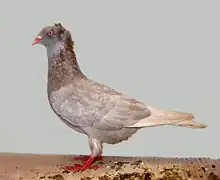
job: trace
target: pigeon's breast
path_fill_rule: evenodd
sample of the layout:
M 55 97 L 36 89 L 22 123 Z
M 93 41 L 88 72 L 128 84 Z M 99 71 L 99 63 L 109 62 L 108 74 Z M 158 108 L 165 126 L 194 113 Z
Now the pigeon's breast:
M 48 96 L 49 103 L 52 109 L 55 113 L 65 124 L 78 132 L 82 133 L 86 133 L 76 124 L 78 124 L 80 115 L 80 110 L 77 104 L 77 100 L 70 98 L 68 98 L 68 95 L 64 90 L 60 89 L 60 90 L 49 93 Z

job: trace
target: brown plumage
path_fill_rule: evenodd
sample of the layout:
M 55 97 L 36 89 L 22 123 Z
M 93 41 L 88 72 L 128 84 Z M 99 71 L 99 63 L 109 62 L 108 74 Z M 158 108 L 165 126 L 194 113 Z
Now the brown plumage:
M 74 170 L 83 170 L 87 168 L 93 168 L 92 163 L 97 157 L 101 157 L 102 153 L 102 144 L 107 143 L 111 144 L 118 143 L 129 138 L 141 128 L 162 125 L 174 125 L 195 128 L 204 128 L 208 126 L 198 123 L 192 121 L 193 115 L 189 113 L 169 111 L 154 108 L 135 99 L 127 97 L 111 88 L 102 84 L 96 82 L 86 77 L 79 67 L 74 49 L 74 43 L 72 40 L 70 32 L 59 23 L 52 26 L 48 26 L 42 29 L 33 43 L 33 45 L 39 43 L 46 47 L 48 59 L 48 98 L 52 109 L 64 123 L 73 129 L 88 136 L 91 155 L 87 157 L 83 157 L 84 162 L 83 166 L 78 164 L 73 167 L 65 167 Z

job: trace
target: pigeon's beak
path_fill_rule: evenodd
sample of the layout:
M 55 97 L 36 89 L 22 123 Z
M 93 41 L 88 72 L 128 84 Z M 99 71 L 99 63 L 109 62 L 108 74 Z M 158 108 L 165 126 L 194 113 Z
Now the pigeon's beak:
M 42 36 L 37 36 L 34 41 L 33 40 L 32 46 L 38 43 L 42 40 Z

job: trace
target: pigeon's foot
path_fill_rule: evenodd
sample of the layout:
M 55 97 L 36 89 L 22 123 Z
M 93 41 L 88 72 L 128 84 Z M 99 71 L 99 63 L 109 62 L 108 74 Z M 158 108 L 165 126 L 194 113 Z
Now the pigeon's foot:
M 86 163 L 86 161 L 91 157 L 87 155 L 81 155 L 73 157 L 73 160 L 80 161 L 84 162 L 82 163 Z M 101 161 L 102 163 L 102 159 L 103 160 L 101 155 L 100 155 L 94 159 L 96 160 L 94 161 Z
M 84 165 L 78 164 L 73 165 L 75 166 L 65 166 L 61 168 L 68 171 L 81 172 L 88 169 L 95 169 L 95 170 L 101 167 L 97 165 L 89 165 L 87 166 L 83 164 Z
M 70 171 L 78 171 L 76 172 L 83 171 L 89 169 L 97 169 L 101 166 L 97 165 L 93 165 L 93 163 L 95 163 L 97 161 L 102 161 L 102 156 L 96 157 L 88 156 L 90 157 L 84 156 L 85 157 L 80 156 L 80 160 L 84 161 L 83 162 L 82 166 L 81 164 L 76 164 L 73 166 L 66 166 L 62 167 L 62 169 Z

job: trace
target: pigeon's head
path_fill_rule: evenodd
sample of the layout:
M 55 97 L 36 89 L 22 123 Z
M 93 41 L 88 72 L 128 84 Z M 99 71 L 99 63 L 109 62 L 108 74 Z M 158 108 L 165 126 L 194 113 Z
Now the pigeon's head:
M 62 23 L 56 23 L 52 26 L 48 26 L 43 28 L 37 35 L 32 44 L 33 45 L 38 44 L 38 43 L 46 47 L 48 47 L 53 46 L 57 44 L 57 42 L 62 42 L 64 40 L 65 36 L 65 34 L 68 34 L 70 37 L 70 35 L 69 31 L 64 28 L 61 24 Z

